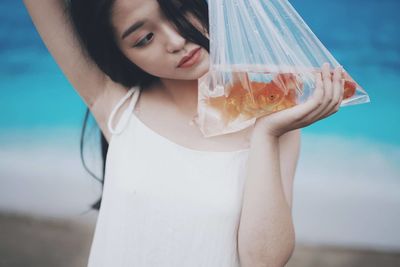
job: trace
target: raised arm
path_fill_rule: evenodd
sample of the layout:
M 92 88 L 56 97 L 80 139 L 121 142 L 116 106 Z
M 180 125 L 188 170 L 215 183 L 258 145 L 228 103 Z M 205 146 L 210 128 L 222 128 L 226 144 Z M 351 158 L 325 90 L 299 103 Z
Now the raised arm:
M 119 99 L 123 96 L 127 89 L 123 86 L 112 81 L 89 57 L 81 45 L 70 20 L 65 2 L 65 0 L 23 0 L 26 7 L 36 28 L 49 51 L 62 71 L 78 94 L 91 111 L 104 135 L 107 140 L 110 140 L 111 134 L 106 126 L 106 122 L 112 108 Z M 116 114 L 116 121 L 121 114 Z
M 63 72 L 74 88 L 81 97 L 88 107 L 92 107 L 97 98 L 102 94 L 106 81 L 106 75 L 99 69 L 95 65 L 84 53 L 75 35 L 71 24 L 68 17 L 64 0 L 23 0 L 25 5 L 37 30 L 49 51 Z

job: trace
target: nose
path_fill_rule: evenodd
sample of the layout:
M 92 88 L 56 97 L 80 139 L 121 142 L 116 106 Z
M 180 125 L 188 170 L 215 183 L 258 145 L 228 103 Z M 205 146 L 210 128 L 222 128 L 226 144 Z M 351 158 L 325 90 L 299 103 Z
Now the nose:
M 177 52 L 183 49 L 186 43 L 186 39 L 181 36 L 173 26 L 168 24 L 164 24 L 163 29 L 164 34 L 165 36 L 166 44 L 166 48 L 169 53 L 172 53 Z

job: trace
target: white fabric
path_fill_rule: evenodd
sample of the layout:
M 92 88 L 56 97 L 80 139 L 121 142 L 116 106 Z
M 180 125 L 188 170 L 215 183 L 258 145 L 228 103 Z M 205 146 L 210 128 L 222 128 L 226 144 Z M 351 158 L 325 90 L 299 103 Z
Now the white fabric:
M 158 134 L 144 124 L 133 113 L 134 105 L 137 101 L 140 90 L 137 86 L 129 90 L 126 95 L 115 107 L 109 118 L 108 125 L 113 134 L 109 146 L 106 162 L 105 181 L 102 200 L 88 262 L 88 267 L 238 267 L 237 236 L 245 177 L 246 161 L 248 157 L 248 149 L 229 152 L 193 150 L 180 145 Z M 123 113 L 115 129 L 110 126 L 116 110 L 132 95 L 131 104 Z

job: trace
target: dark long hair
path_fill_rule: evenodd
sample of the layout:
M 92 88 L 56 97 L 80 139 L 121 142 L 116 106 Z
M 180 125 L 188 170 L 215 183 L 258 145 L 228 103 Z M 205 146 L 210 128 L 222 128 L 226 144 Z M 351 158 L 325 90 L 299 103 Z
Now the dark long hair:
M 144 91 L 146 87 L 159 79 L 144 71 L 130 61 L 120 50 L 115 39 L 115 34 L 114 29 L 111 23 L 111 16 L 113 5 L 116 0 L 69 0 L 67 3 L 68 11 L 77 36 L 85 53 L 110 79 L 127 87 L 140 86 Z M 208 6 L 206 0 L 157 0 L 162 11 L 168 20 L 171 21 L 181 35 L 190 42 L 198 44 L 209 51 L 209 39 L 190 22 L 187 15 L 190 14 L 201 23 L 205 31 L 209 32 Z M 84 168 L 96 179 L 100 181 L 103 187 L 105 178 L 105 161 L 108 149 L 108 142 L 100 130 L 100 140 L 102 164 L 102 178 L 98 178 L 94 173 L 90 171 L 85 162 L 83 154 L 85 132 L 90 114 L 90 110 L 87 108 L 84 118 L 80 143 L 81 158 Z M 90 207 L 97 210 L 101 207 L 101 197 Z

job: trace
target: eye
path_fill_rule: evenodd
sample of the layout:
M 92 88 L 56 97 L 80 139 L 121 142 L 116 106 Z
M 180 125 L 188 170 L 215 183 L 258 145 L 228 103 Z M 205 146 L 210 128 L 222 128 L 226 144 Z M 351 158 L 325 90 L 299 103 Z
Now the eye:
M 150 33 L 148 34 L 133 46 L 134 47 L 141 47 L 146 45 L 152 38 L 154 34 L 152 33 Z

